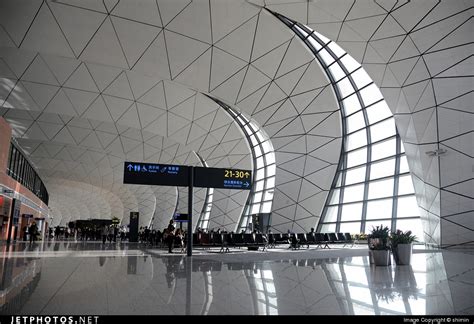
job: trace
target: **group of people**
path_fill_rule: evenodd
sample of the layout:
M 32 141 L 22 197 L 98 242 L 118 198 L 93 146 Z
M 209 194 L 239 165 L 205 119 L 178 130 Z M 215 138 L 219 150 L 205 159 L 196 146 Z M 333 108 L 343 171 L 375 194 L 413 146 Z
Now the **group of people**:
M 105 244 L 108 239 L 109 243 L 113 242 L 112 241 L 116 242 L 116 240 L 118 232 L 118 228 L 115 226 L 110 225 L 110 226 L 103 225 L 101 229 L 101 231 L 102 243 Z
M 23 239 L 24 241 L 28 241 L 28 234 L 29 236 L 29 240 L 30 244 L 35 242 L 39 233 L 38 227 L 35 221 L 34 221 L 28 226 L 24 226 L 23 229 Z
M 150 230 L 147 226 L 139 228 L 139 238 L 141 243 L 152 245 L 157 245 L 166 244 L 168 248 L 168 253 L 173 253 L 173 247 L 180 247 L 183 253 L 186 246 L 186 236 L 184 231 L 180 228 L 176 229 L 174 225 L 174 221 L 170 219 L 168 226 L 161 231 L 159 230 Z

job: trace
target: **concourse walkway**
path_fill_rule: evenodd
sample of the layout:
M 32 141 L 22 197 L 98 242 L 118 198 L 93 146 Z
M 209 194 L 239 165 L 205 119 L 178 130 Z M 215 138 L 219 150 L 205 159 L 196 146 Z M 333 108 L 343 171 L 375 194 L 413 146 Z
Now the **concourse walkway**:
M 0 269 L 0 314 L 94 314 L 223 315 L 315 315 L 332 314 L 349 315 L 368 314 L 393 315 L 412 314 L 470 314 L 474 308 L 472 294 L 474 259 L 470 250 L 454 251 L 437 250 L 418 246 L 414 253 L 411 266 L 377 267 L 370 265 L 366 247 L 338 248 L 328 250 L 306 249 L 295 251 L 284 249 L 272 249 L 268 252 L 235 250 L 225 254 L 207 250 L 197 250 L 191 259 L 180 253 L 168 254 L 162 249 L 147 249 L 139 244 L 59 241 L 32 243 L 19 243 L 8 246 L 1 244 Z

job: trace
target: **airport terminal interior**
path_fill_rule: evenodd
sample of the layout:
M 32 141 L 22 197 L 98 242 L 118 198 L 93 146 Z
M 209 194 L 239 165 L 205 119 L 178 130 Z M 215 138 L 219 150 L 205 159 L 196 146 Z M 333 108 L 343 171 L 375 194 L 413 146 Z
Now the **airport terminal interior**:
M 473 0 L 0 0 L 0 315 L 28 314 L 165 315 L 474 315 L 474 199 Z

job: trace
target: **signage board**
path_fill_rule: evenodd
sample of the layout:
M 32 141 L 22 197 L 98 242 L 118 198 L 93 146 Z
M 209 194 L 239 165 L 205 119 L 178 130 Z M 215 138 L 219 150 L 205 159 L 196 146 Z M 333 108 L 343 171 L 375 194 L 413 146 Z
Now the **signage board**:
M 250 190 L 251 186 L 252 172 L 249 170 L 245 170 L 225 168 L 215 168 L 195 167 L 194 172 L 194 186 L 197 187 L 214 188 L 233 189 Z
M 156 185 L 169 186 L 189 186 L 189 167 L 181 165 L 158 164 L 135 162 L 124 162 L 124 184 L 131 184 Z M 250 170 L 223 168 L 194 167 L 194 172 L 193 187 L 232 189 L 251 190 L 251 185 L 252 173 Z
M 174 218 L 175 223 L 176 222 L 187 222 L 188 220 L 188 214 L 180 213 L 175 213 L 173 218 Z
M 131 184 L 153 185 L 172 186 L 188 186 L 189 182 L 188 176 L 189 172 L 187 166 L 178 165 L 158 164 L 135 162 L 124 162 L 124 184 Z

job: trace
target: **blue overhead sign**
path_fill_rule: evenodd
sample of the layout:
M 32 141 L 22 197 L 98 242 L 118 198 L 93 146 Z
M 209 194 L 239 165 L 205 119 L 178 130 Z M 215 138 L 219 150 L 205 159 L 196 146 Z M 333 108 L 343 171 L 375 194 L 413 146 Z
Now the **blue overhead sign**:
M 176 186 L 188 186 L 189 182 L 188 175 L 188 167 L 179 165 L 158 164 L 134 162 L 124 162 L 124 183 L 129 184 L 144 184 L 153 185 Z
M 134 162 L 125 162 L 124 167 L 124 184 L 131 184 L 157 185 L 170 186 L 189 186 L 189 170 L 191 167 L 180 165 L 157 164 Z M 252 172 L 248 170 L 201 167 L 193 167 L 194 173 L 193 186 L 198 187 L 249 190 L 251 189 Z
M 231 189 L 250 190 L 251 186 L 252 172 L 249 170 L 229 169 L 221 168 L 214 168 L 196 167 L 194 171 L 194 186 L 199 187 L 216 188 Z

